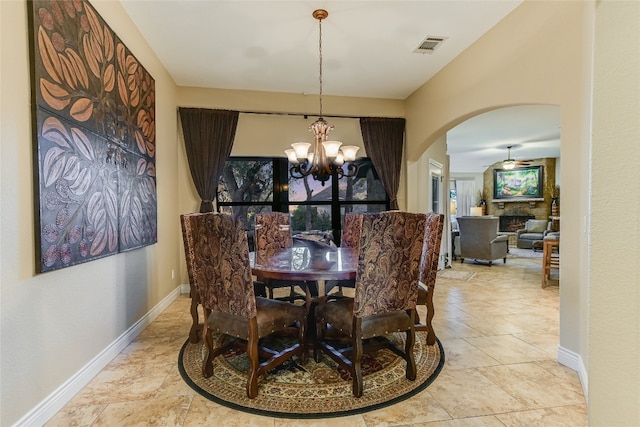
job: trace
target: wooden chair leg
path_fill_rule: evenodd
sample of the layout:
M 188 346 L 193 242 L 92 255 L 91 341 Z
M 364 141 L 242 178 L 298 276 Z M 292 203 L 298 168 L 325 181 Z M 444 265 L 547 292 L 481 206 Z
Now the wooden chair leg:
M 353 386 L 352 384 L 353 395 L 358 398 L 362 396 L 363 392 L 363 381 L 361 361 L 363 352 L 363 345 L 361 337 L 354 331 L 352 360 L 353 366 Z
M 362 319 L 359 317 L 353 317 L 351 336 L 352 344 L 350 368 L 351 368 L 352 380 L 352 391 L 354 396 L 358 398 L 362 396 L 363 392 L 363 379 L 361 362 L 363 353 L 363 348 L 362 329 L 361 325 Z
M 406 372 L 406 377 L 408 380 L 415 381 L 417 374 L 417 370 L 413 348 L 415 343 L 415 331 L 412 326 L 406 333 L 405 353 L 407 365 Z
M 299 339 L 300 347 L 302 348 L 300 357 L 302 365 L 305 365 L 307 361 L 307 351 L 308 349 L 305 336 L 306 334 L 306 328 L 307 326 L 305 321 L 299 321 Z M 318 346 L 314 346 L 314 350 L 315 348 Z
M 248 398 L 252 399 L 258 396 L 258 391 L 259 363 L 258 341 L 257 321 L 253 320 L 249 326 L 249 336 L 247 342 L 247 354 L 249 361 L 249 367 L 247 384 L 246 389 Z
M 436 335 L 432 324 L 432 320 L 434 316 L 433 293 L 433 289 L 429 289 L 427 292 L 427 299 L 426 303 L 427 311 L 425 322 L 427 330 L 426 344 L 430 346 L 435 344 L 436 340 Z M 417 317 L 417 311 L 416 314 Z
M 197 292 L 194 286 L 192 285 L 190 290 L 191 302 L 190 312 L 192 319 L 192 323 L 189 334 L 189 342 L 194 343 L 198 343 L 200 338 L 198 334 L 200 330 L 198 309 L 199 301 L 199 297 Z
M 203 362 L 202 371 L 204 377 L 207 378 L 211 377 L 213 374 L 213 362 L 214 356 L 213 341 L 211 332 L 205 323 L 203 331 L 203 338 L 205 342 L 207 350 L 205 358 Z
M 324 333 L 324 326 L 325 328 L 324 320 L 316 316 L 316 326 L 315 324 L 316 330 L 316 341 L 314 344 L 314 359 L 316 363 L 320 363 L 320 346 L 323 341 Z

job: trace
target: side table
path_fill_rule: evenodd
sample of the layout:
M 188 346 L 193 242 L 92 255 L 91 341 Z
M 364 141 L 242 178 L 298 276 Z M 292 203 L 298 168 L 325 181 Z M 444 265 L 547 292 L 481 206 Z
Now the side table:
M 560 242 L 559 240 L 551 239 L 544 239 L 543 242 L 542 274 L 542 280 L 541 287 L 545 288 L 551 275 L 551 271 L 554 270 L 559 272 L 560 268 L 559 246 Z

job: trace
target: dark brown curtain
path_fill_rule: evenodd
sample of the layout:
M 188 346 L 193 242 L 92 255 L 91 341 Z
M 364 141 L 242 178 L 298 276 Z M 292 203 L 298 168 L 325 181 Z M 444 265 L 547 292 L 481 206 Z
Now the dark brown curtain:
M 178 108 L 185 142 L 187 156 L 191 174 L 195 186 L 201 199 L 200 212 L 213 212 L 213 204 L 219 179 L 222 173 L 225 162 L 230 155 L 236 131 L 239 114 L 239 111 L 218 110 L 195 108 Z
M 403 150 L 405 123 L 405 118 L 386 118 L 368 117 L 360 119 L 361 130 L 365 149 L 368 157 L 370 158 L 384 188 L 390 200 L 390 209 L 399 209 L 397 198 L 398 189 L 399 189 Z

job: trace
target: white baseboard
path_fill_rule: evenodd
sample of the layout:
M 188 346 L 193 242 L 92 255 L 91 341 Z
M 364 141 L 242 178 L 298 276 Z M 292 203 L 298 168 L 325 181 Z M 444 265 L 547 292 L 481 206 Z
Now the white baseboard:
M 119 337 L 81 369 L 13 425 L 26 427 L 41 426 L 48 421 L 85 386 L 111 361 L 123 350 L 161 313 L 183 292 L 185 285 L 180 285 Z
M 582 387 L 584 396 L 588 401 L 588 374 L 581 357 L 578 353 L 573 352 L 565 348 L 558 346 L 558 350 L 557 361 L 561 364 L 575 370 L 578 374 Z

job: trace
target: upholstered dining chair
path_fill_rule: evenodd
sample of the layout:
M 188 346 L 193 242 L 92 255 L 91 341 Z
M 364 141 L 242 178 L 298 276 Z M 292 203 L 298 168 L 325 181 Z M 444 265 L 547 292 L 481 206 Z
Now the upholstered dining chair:
M 361 397 L 363 393 L 362 360 L 365 342 L 373 348 L 387 347 L 406 360 L 406 378 L 414 381 L 416 377 L 416 366 L 413 351 L 415 340 L 415 311 L 424 237 L 425 215 L 398 211 L 393 211 L 363 216 L 359 248 L 359 258 L 355 283 L 355 297 L 334 300 L 319 305 L 315 308 L 317 341 L 314 351 L 314 357 L 318 362 L 322 351 L 350 373 L 353 379 L 352 386 L 354 396 Z M 338 349 L 332 342 L 327 333 L 329 329 L 348 338 L 351 344 L 349 348 Z M 399 348 L 387 339 L 379 339 L 392 332 L 406 332 L 404 349 Z
M 431 212 L 426 214 L 426 218 L 425 231 L 421 264 L 420 271 L 417 305 L 425 305 L 427 312 L 424 324 L 420 323 L 417 311 L 415 331 L 427 331 L 426 345 L 434 345 L 436 341 L 436 336 L 432 324 L 434 313 L 433 297 L 437 275 L 444 221 L 444 215 Z
M 281 212 L 269 212 L 255 214 L 255 229 L 254 233 L 255 251 L 255 263 L 265 265 L 269 259 L 284 249 L 291 248 L 293 244 L 292 232 L 290 222 L 290 214 Z M 291 302 L 295 300 L 300 299 L 308 301 L 311 296 L 317 295 L 317 284 L 314 282 L 294 282 L 283 280 L 264 280 L 258 277 L 258 279 L 265 287 L 269 298 L 274 299 L 274 289 L 283 288 L 289 288 L 289 295 L 279 298 Z M 296 286 L 300 287 L 304 293 L 300 294 L 295 291 Z
M 358 248 L 361 231 L 363 213 L 347 213 L 344 217 L 341 235 L 340 247 L 357 250 Z M 328 281 L 325 285 L 325 293 L 328 295 L 333 288 L 338 287 L 338 292 L 333 295 L 343 297 L 343 288 L 355 288 L 355 280 L 341 280 L 339 281 Z
M 213 376 L 213 360 L 234 346 L 239 346 L 246 351 L 249 362 L 246 391 L 249 398 L 255 398 L 258 393 L 258 379 L 261 375 L 288 360 L 302 351 L 302 362 L 306 357 L 302 347 L 306 326 L 306 309 L 299 305 L 255 296 L 249 258 L 247 236 L 243 229 L 235 224 L 231 215 L 211 212 L 182 215 L 181 220 L 189 279 L 195 285 L 205 312 L 206 319 L 203 334 L 207 349 L 202 368 L 203 377 Z M 259 345 L 259 340 L 271 334 L 298 326 L 298 343 L 280 352 Z M 231 339 L 219 341 L 227 343 L 215 348 L 213 334 L 225 334 Z M 260 363 L 259 356 L 267 359 Z

